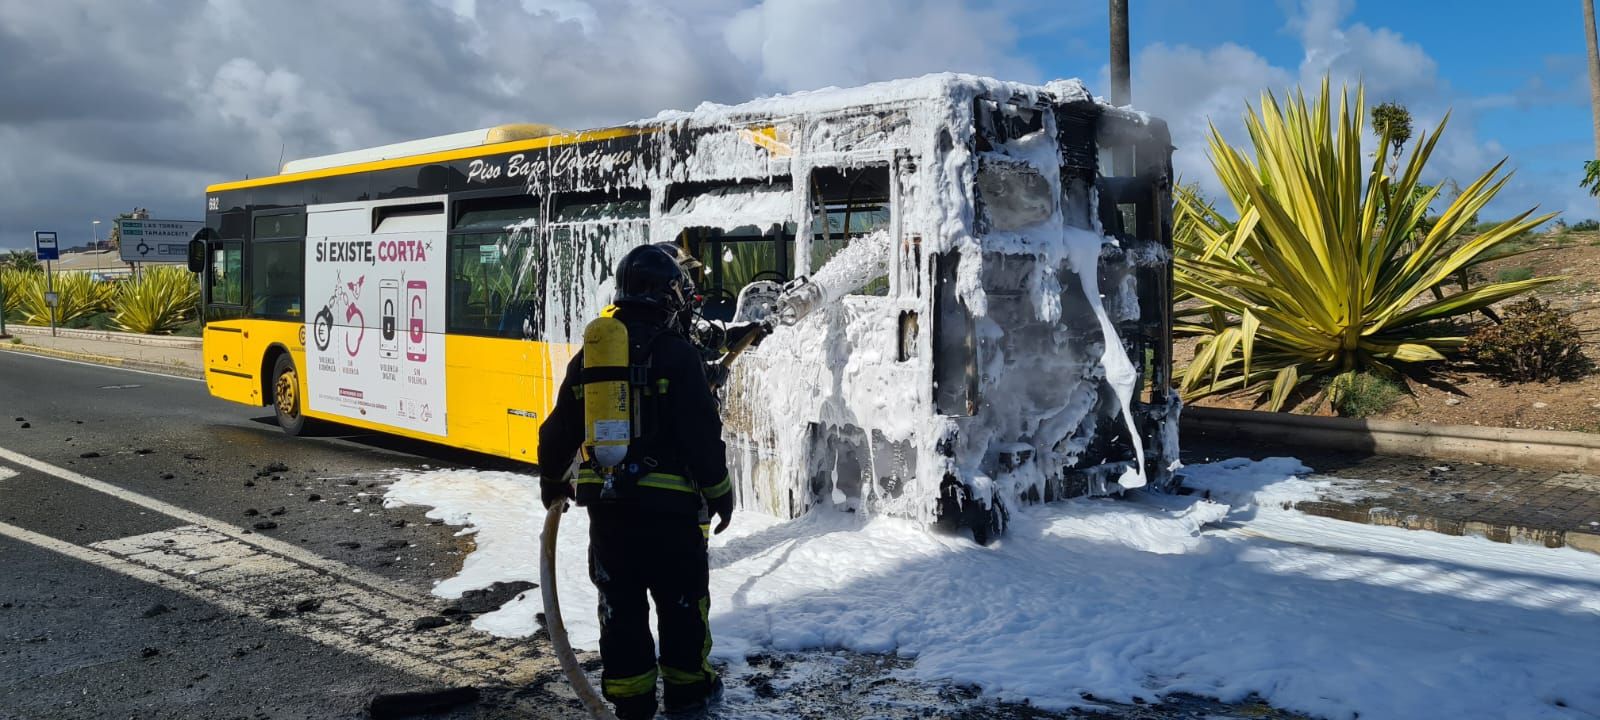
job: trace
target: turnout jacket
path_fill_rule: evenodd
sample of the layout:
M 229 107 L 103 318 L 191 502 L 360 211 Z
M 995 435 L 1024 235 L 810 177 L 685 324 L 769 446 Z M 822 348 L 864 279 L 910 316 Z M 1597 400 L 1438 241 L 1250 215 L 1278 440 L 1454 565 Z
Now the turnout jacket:
M 628 328 L 631 366 L 644 366 L 646 381 L 637 393 L 642 429 L 630 443 L 629 451 L 615 471 L 615 499 L 601 500 L 603 479 L 589 458 L 583 457 L 576 480 L 576 505 L 589 506 L 605 502 L 630 503 L 651 511 L 699 513 L 703 499 L 713 501 L 731 492 L 717 403 L 707 381 L 699 352 L 687 338 L 665 324 L 664 314 L 648 307 L 619 306 L 614 316 Z M 582 394 L 583 352 L 579 352 L 568 365 L 554 408 L 540 428 L 538 460 L 542 483 L 558 483 L 586 441 L 584 404 Z

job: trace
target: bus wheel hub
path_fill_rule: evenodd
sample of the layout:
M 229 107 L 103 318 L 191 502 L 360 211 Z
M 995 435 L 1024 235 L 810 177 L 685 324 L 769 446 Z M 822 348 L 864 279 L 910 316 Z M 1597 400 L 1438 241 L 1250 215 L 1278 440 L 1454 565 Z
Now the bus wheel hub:
M 296 373 L 291 370 L 280 374 L 275 385 L 276 404 L 278 412 L 283 416 L 292 417 L 296 415 L 296 404 L 297 380 Z

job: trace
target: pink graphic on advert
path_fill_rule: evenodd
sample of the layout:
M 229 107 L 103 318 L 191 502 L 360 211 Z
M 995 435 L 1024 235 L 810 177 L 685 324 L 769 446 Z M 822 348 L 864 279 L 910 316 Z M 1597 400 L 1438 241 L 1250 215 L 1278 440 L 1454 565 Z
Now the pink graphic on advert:
M 351 357 L 355 357 L 359 352 L 365 333 L 364 315 L 359 308 L 356 301 L 364 284 L 365 276 L 363 275 L 354 282 L 346 283 L 350 292 L 349 301 L 346 307 L 345 319 L 356 331 L 354 342 L 352 344 L 349 332 L 346 332 L 345 343 L 347 354 Z
M 408 311 L 406 354 L 406 359 L 415 362 L 426 362 L 427 356 L 425 325 L 427 283 L 421 280 L 407 280 L 406 287 Z

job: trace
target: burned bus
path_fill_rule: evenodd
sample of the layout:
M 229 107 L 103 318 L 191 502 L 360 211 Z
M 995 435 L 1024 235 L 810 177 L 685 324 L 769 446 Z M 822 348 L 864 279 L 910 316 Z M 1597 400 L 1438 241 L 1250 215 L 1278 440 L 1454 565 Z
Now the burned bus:
M 1163 122 L 1096 101 L 1076 80 L 1038 86 L 949 74 L 672 112 L 622 127 L 579 133 L 516 125 L 291 162 L 277 175 L 210 186 L 203 256 L 207 382 L 214 396 L 273 409 L 285 431 L 298 432 L 307 421 L 333 421 L 532 462 L 538 430 L 585 325 L 610 301 L 615 263 L 631 246 L 670 239 L 696 260 L 704 333 L 752 316 L 751 298 L 804 294 L 809 306 L 736 361 L 724 389 L 725 432 L 740 506 L 787 518 L 824 506 L 970 527 L 980 542 L 1003 530 L 1011 509 L 1023 503 L 1170 483 L 1178 403 L 1170 390 L 1170 142 Z

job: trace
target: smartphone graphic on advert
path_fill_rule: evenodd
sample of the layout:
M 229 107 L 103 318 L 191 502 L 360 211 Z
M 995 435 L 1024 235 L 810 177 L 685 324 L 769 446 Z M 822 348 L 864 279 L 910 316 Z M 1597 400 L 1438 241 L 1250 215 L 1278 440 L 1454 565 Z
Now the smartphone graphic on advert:
M 379 291 L 379 298 L 381 322 L 380 343 L 380 355 L 385 358 L 394 359 L 399 358 L 399 301 L 399 284 L 397 280 L 381 280 Z
M 407 326 L 406 331 L 406 358 L 411 361 L 424 362 L 427 358 L 425 326 L 427 282 L 420 280 L 409 280 L 406 284 Z

